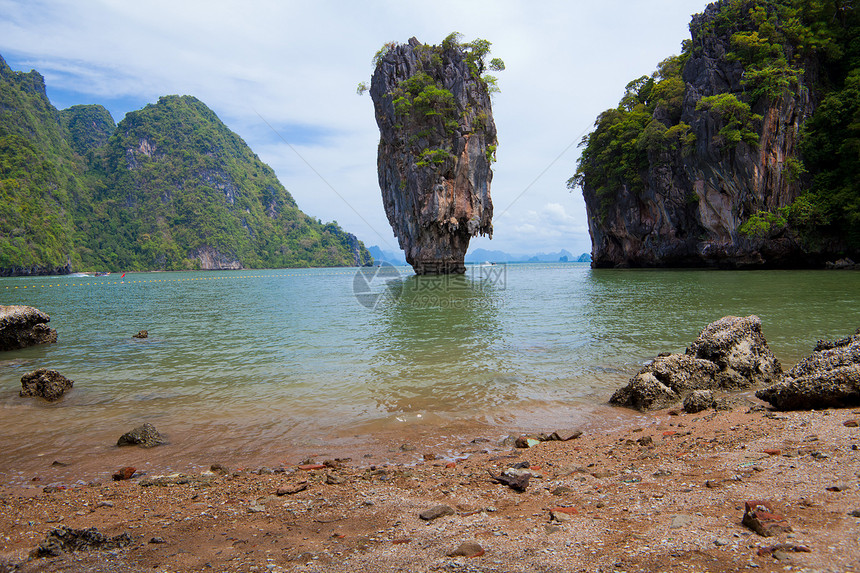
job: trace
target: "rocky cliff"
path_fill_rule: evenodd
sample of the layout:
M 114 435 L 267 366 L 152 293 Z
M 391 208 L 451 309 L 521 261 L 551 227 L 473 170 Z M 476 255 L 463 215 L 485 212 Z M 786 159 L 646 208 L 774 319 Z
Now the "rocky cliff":
M 812 241 L 796 222 L 805 214 L 798 201 L 812 179 L 804 174 L 800 144 L 803 125 L 811 118 L 822 95 L 822 68 L 829 57 L 824 50 L 800 45 L 799 32 L 788 28 L 789 14 L 799 29 L 814 18 L 788 0 L 773 2 L 731 0 L 714 3 L 690 22 L 691 40 L 684 43 L 684 54 L 664 61 L 654 75 L 631 82 L 619 107 L 601 115 L 587 139 L 576 176 L 568 184 L 581 186 L 586 201 L 594 267 L 641 266 L 712 266 L 733 268 L 819 266 L 847 248 L 843 241 L 819 234 Z
M 464 256 L 471 238 L 479 234 L 492 236 L 491 166 L 497 141 L 487 80 L 482 77 L 484 55 L 470 45 L 461 45 L 450 36 L 441 46 L 428 46 L 413 38 L 406 44 L 392 45 L 378 58 L 370 89 L 380 133 L 378 152 L 378 177 L 387 216 L 407 260 L 418 274 L 465 273 Z

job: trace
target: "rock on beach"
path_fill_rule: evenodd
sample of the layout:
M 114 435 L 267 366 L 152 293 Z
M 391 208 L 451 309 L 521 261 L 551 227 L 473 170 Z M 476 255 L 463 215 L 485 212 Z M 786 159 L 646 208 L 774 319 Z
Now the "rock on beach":
M 761 321 L 758 316 L 753 315 L 745 317 L 726 316 L 706 326 L 684 354 L 662 354 L 636 374 L 627 385 L 616 391 L 610 399 L 610 403 L 643 411 L 667 408 L 690 396 L 695 390 L 737 390 L 774 382 L 782 376 L 781 365 L 769 348 L 761 329 Z
M 845 407 L 860 404 L 860 328 L 854 335 L 837 341 L 818 341 L 814 351 L 790 370 L 781 381 L 756 392 L 756 396 L 780 410 L 803 410 L 833 407 Z
M 0 306 L 0 351 L 20 349 L 39 344 L 52 343 L 57 341 L 57 331 L 47 326 L 50 318 L 47 314 L 29 306 L 17 305 L 10 306 Z

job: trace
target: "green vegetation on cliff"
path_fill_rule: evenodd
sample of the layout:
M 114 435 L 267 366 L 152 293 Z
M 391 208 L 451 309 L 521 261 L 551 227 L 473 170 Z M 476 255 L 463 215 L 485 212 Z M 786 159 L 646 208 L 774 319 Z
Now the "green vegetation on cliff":
M 697 23 L 693 41 L 684 41 L 681 55 L 662 62 L 654 74 L 631 81 L 619 105 L 599 115 L 594 130 L 584 138 L 576 172 L 567 186 L 588 188 L 601 200 L 603 218 L 623 193 L 644 193 L 656 165 L 671 162 L 681 165 L 681 158 L 695 146 L 703 157 L 731 164 L 740 144 L 756 150 L 769 112 L 785 108 L 790 98 L 809 100 L 814 111 L 800 129 L 800 143 L 781 158 L 783 174 L 789 182 L 798 182 L 804 191 L 789 205 L 737 213 L 744 218 L 738 232 L 749 237 L 775 236 L 784 231 L 811 249 L 827 244 L 827 249 L 860 250 L 860 7 L 843 0 L 720 0 Z M 702 54 L 722 54 L 724 72 L 736 66 L 739 79 L 711 76 L 709 85 L 697 85 L 698 92 L 687 91 L 695 73 L 684 79 L 684 64 Z M 690 118 L 696 112 L 708 112 L 717 122 L 710 142 L 696 141 L 681 117 Z
M 595 123 L 596 129 L 583 138 L 581 145 L 583 149 L 576 173 L 568 182 L 568 187 L 573 188 L 587 183 L 595 189 L 604 206 L 612 202 L 619 189 L 624 188 L 638 194 L 645 189 L 645 173 L 649 165 L 649 151 L 664 159 L 666 154 L 682 150 L 695 142 L 695 137 L 689 133 L 690 126 L 680 121 L 685 87 L 680 74 L 687 57 L 687 53 L 664 60 L 652 76 L 643 76 L 629 83 L 617 108 L 607 110 L 600 115 Z
M 98 105 L 75 106 L 58 112 L 46 98 L 43 78 L 37 73 L 13 72 L 0 57 L 0 274 L 23 274 L 81 270 L 125 270 L 260 267 L 348 266 L 373 262 L 365 246 L 334 223 L 324 224 L 303 214 L 271 169 L 201 101 L 189 96 L 169 96 L 128 115 L 116 126 L 106 109 Z

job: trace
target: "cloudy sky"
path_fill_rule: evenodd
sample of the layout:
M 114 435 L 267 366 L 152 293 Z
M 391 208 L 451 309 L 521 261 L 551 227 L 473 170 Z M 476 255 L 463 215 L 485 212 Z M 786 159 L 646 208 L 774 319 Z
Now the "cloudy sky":
M 395 251 L 398 246 L 384 214 L 376 174 L 377 129 L 370 97 L 356 95 L 356 84 L 370 79 L 372 57 L 386 41 L 406 42 L 413 35 L 424 43 L 437 44 L 454 30 L 466 41 L 481 37 L 493 42 L 492 55 L 504 59 L 508 69 L 498 74 L 501 92 L 494 97 L 493 110 L 500 140 L 492 187 L 495 238 L 473 239 L 471 248 L 497 249 L 517 254 L 568 250 L 576 254 L 591 251 L 581 193 L 569 191 L 564 184 L 575 170 L 579 142 L 600 112 L 617 104 L 628 81 L 652 72 L 662 59 L 678 53 L 692 14 L 703 11 L 706 0 L 561 0 L 307 1 L 239 1 L 0 0 L 0 52 L 14 70 L 36 69 L 45 76 L 51 101 L 59 108 L 82 103 L 102 103 L 117 120 L 166 94 L 189 94 L 202 100 L 274 170 L 305 212 L 324 221 L 335 220 L 368 244 Z

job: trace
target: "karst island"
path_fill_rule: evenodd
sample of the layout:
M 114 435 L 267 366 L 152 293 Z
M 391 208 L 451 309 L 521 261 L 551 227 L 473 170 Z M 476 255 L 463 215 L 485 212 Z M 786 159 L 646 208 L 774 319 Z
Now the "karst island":
M 378 151 L 378 176 L 386 214 L 407 260 L 417 274 L 461 274 L 465 272 L 464 258 L 471 238 L 479 234 L 492 236 L 492 204 L 490 189 L 497 137 L 491 106 L 491 95 L 496 89 L 495 77 L 485 74 L 486 69 L 504 70 L 504 63 L 497 58 L 485 63 L 491 43 L 483 39 L 461 44 L 459 34 L 453 32 L 439 46 L 423 44 L 413 37 L 406 44 L 388 43 L 377 53 L 370 91 L 380 135 Z

